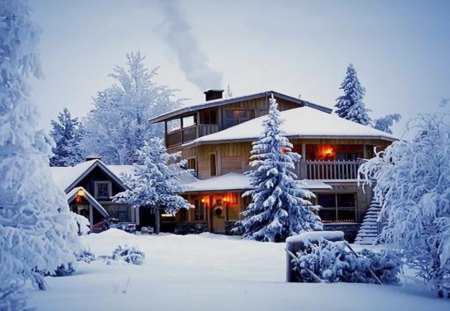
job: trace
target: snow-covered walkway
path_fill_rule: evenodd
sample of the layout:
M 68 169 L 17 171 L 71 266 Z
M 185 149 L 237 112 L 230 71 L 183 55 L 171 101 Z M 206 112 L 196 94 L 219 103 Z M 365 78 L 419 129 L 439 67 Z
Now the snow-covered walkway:
M 236 238 L 209 234 L 181 236 L 164 234 L 159 236 L 139 235 L 130 235 L 115 228 L 101 234 L 87 236 L 82 239 L 96 255 L 110 255 L 116 246 L 125 244 L 137 246 L 146 253 L 145 265 L 139 266 L 121 264 L 110 265 L 97 261 L 90 264 L 80 263 L 76 274 L 69 277 L 59 278 L 47 278 L 50 290 L 34 294 L 30 304 L 40 310 L 197 310 L 310 310 L 409 310 L 450 310 L 450 300 L 440 300 L 427 292 L 412 288 L 358 284 L 313 284 L 285 283 L 285 261 L 284 244 L 264 243 L 240 240 Z

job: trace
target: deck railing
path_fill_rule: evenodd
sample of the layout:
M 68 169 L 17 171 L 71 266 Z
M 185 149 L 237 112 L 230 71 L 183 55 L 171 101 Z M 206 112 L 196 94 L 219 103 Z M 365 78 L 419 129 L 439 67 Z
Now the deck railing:
M 313 161 L 309 160 L 307 161 L 300 161 L 297 165 L 297 174 L 298 178 L 302 179 L 321 180 L 353 180 L 358 178 L 358 169 L 362 161 Z
M 218 132 L 218 124 L 199 124 L 192 126 L 175 130 L 166 134 L 166 146 L 167 148 L 180 145 L 194 140 L 199 137 L 207 135 Z

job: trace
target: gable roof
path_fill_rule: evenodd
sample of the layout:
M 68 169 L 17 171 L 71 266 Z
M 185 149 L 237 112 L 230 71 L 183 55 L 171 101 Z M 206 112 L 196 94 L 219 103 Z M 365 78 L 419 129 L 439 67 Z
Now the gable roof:
M 303 100 L 280 93 L 273 91 L 266 91 L 258 93 L 242 96 L 212 100 L 188 106 L 166 113 L 150 119 L 150 122 L 155 123 L 168 120 L 195 112 L 204 109 L 231 104 L 238 102 L 250 100 L 260 98 L 270 98 L 271 94 L 273 94 L 275 98 L 286 100 L 297 104 L 301 107 L 306 106 L 314 108 L 322 111 L 331 113 L 332 109 Z
M 72 167 L 51 167 L 51 170 L 54 181 L 67 193 L 73 189 L 77 183 L 78 183 L 97 167 L 99 168 L 107 175 L 124 189 L 128 189 L 126 186 L 118 176 L 114 173 L 99 159 L 83 162 Z
M 380 139 L 390 141 L 394 141 L 398 139 L 391 134 L 354 122 L 344 119 L 334 114 L 327 113 L 310 107 L 305 106 L 280 112 L 281 119 L 285 121 L 280 125 L 284 135 L 289 138 L 320 138 Z M 268 119 L 268 114 L 212 134 L 200 137 L 190 142 L 183 145 L 184 146 L 217 143 L 224 143 L 232 141 L 255 141 L 263 134 L 263 120 Z

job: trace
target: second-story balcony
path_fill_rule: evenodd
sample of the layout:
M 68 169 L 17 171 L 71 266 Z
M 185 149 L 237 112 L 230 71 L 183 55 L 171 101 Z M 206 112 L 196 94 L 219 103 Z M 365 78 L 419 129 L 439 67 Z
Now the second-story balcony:
M 350 161 L 326 161 L 308 160 L 306 161 L 300 161 L 296 166 L 296 173 L 299 179 L 322 180 L 354 180 L 358 179 L 358 169 L 362 162 L 362 160 Z
M 183 144 L 194 140 L 199 137 L 211 134 L 218 132 L 218 124 L 198 124 L 187 127 L 183 128 L 174 130 L 165 135 L 166 147 L 169 148 L 179 146 Z

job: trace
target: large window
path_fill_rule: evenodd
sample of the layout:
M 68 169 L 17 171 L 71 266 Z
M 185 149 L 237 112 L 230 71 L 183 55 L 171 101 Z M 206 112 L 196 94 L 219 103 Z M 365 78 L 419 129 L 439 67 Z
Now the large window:
M 110 199 L 112 196 L 112 185 L 110 181 L 95 181 L 94 186 L 94 191 L 95 189 L 94 195 L 95 193 L 95 198 L 102 199 Z
M 194 201 L 194 207 L 195 205 L 194 212 L 194 220 L 204 220 L 204 207 L 205 203 L 201 202 L 202 201 L 197 199 L 195 200 Z
M 318 205 L 320 205 L 319 215 L 323 222 L 356 222 L 356 201 L 355 203 L 356 193 L 333 193 L 331 194 L 318 194 L 317 197 Z
M 254 114 L 253 110 L 225 110 L 224 113 L 224 128 L 227 128 L 247 121 L 254 118 Z

